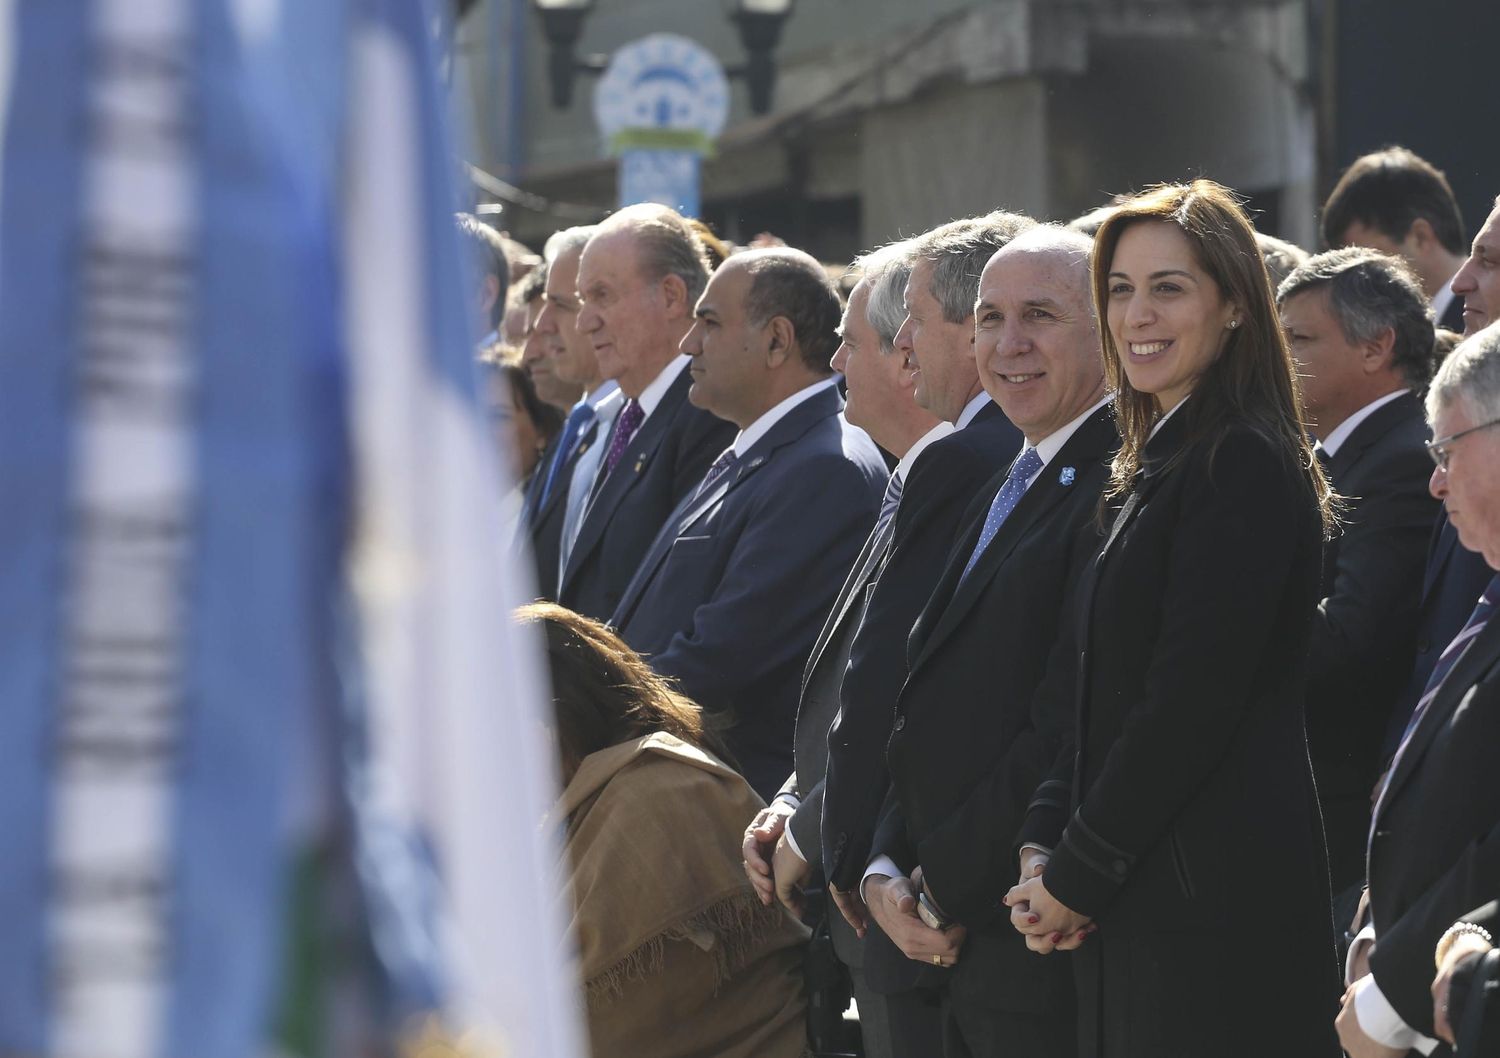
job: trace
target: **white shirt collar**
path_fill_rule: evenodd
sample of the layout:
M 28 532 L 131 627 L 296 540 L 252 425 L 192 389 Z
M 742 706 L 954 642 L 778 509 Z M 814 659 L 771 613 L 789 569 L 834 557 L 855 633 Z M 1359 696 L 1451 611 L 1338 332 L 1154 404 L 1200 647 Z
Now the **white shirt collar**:
M 1336 427 L 1326 439 L 1321 439 L 1318 445 L 1329 458 L 1333 457 L 1359 425 L 1378 409 L 1410 391 L 1406 389 L 1398 389 L 1371 402 L 1354 413 Z
M 987 404 L 991 403 L 991 399 L 987 391 L 982 391 L 969 401 L 954 424 L 956 430 L 961 430 L 967 427 Z
M 1447 311 L 1456 296 L 1451 287 L 1452 277 L 1441 285 L 1439 291 L 1432 297 L 1430 305 L 1433 316 L 1434 326 L 1440 326 L 1442 318 Z
M 915 442 L 899 460 L 894 472 L 897 478 L 904 484 L 912 466 L 923 451 L 933 442 L 956 431 L 952 423 L 941 421 Z
M 619 390 L 618 382 L 613 379 L 606 379 L 593 391 L 584 395 L 583 400 L 597 412 L 601 404 Z
M 642 421 L 649 416 L 660 403 L 666 392 L 686 368 L 690 358 L 684 354 L 679 354 L 663 368 L 656 377 L 643 390 L 637 400 L 644 414 Z
M 761 439 L 783 418 L 793 409 L 826 388 L 836 384 L 837 376 L 819 381 L 800 390 L 787 397 L 764 413 L 748 426 L 740 431 L 734 440 L 733 447 L 736 457 L 742 457 L 755 443 Z
M 1041 461 L 1041 465 L 1028 481 L 1028 486 L 1057 455 L 1070 438 L 1083 423 L 1113 399 L 1113 394 L 1107 394 L 1084 412 L 1074 419 L 1038 442 L 1034 447 Z

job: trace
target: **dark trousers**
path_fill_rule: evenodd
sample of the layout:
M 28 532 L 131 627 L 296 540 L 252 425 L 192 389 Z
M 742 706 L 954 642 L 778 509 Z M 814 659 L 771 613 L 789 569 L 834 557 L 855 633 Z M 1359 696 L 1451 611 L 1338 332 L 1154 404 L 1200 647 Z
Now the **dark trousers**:
M 1029 1013 L 1020 1013 L 945 998 L 943 1005 L 943 1058 L 1077 1058 L 1077 1026 L 1072 1018 Z
M 865 1058 L 927 1058 L 941 1054 L 943 1031 L 941 1000 L 934 989 L 921 988 L 885 995 L 872 991 L 868 986 L 863 969 L 864 945 L 829 899 L 830 929 L 836 953 L 849 969 L 853 995 L 858 1011 Z

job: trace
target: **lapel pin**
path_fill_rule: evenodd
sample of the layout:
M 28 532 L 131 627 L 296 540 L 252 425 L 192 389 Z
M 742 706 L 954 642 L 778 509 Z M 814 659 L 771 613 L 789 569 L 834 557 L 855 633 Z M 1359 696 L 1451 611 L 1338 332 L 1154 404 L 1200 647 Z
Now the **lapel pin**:
M 1064 487 L 1070 485 L 1074 482 L 1076 475 L 1075 467 L 1070 466 L 1066 466 L 1061 469 L 1059 480 Z
M 643 455 L 638 457 L 633 471 L 637 474 L 641 472 L 645 462 L 645 457 Z

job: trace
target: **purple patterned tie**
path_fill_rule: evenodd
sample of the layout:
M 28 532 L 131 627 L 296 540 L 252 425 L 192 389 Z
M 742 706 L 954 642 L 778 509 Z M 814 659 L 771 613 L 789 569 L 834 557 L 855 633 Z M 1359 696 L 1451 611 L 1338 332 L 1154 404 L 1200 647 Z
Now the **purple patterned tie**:
M 737 459 L 733 446 L 719 455 L 706 473 L 705 477 L 694 494 L 694 501 L 709 491 L 717 480 L 736 464 Z
M 600 476 L 600 481 L 607 477 L 613 470 L 644 420 L 645 412 L 636 399 L 628 399 L 620 412 L 603 464 L 603 472 Z

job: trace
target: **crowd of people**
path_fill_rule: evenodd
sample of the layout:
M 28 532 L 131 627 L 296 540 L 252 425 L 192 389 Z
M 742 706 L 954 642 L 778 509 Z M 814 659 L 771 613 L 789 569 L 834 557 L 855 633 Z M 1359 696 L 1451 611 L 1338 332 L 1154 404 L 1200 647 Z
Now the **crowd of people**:
M 1357 160 L 1322 208 L 1323 253 L 1259 234 L 1233 192 L 1207 180 L 1154 187 L 1061 225 L 1002 211 L 955 221 L 859 257 L 841 282 L 813 257 L 787 246 L 734 249 L 665 206 L 634 206 L 554 236 L 525 276 L 491 228 L 459 219 L 486 277 L 474 303 L 493 333 L 480 353 L 498 438 L 521 477 L 512 504 L 514 547 L 534 561 L 539 601 L 521 616 L 546 632 L 564 791 L 554 817 L 569 850 L 569 901 L 595 1054 L 1083 1057 L 1500 1055 L 1494 900 L 1500 896 L 1500 621 L 1500 342 L 1500 198 L 1471 243 L 1444 175 L 1412 152 L 1394 147 Z

